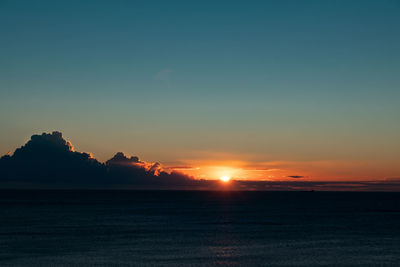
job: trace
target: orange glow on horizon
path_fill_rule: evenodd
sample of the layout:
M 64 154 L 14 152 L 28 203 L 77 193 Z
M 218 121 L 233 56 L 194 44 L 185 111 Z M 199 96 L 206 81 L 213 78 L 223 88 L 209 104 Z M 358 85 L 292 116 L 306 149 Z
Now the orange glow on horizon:
M 365 160 L 366 161 L 346 160 L 328 160 L 306 161 L 256 161 L 252 158 L 239 160 L 230 159 L 228 155 L 226 160 L 217 158 L 213 159 L 188 159 L 180 161 L 172 169 L 176 170 L 193 177 L 196 179 L 213 180 L 221 181 L 221 177 L 226 176 L 238 181 L 242 180 L 251 181 L 349 181 L 371 181 L 395 177 L 398 177 L 392 174 L 397 171 L 391 167 L 395 163 L 384 160 L 377 162 Z M 388 166 L 384 171 L 379 166 Z

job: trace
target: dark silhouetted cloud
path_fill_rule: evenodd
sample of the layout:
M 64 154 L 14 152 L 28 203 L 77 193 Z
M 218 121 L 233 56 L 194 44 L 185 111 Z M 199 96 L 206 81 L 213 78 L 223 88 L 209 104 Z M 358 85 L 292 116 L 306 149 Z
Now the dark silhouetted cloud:
M 168 173 L 163 171 L 160 163 L 149 163 L 142 161 L 137 157 L 127 157 L 121 152 L 116 153 L 114 157 L 102 164 L 87 153 L 75 152 L 71 143 L 65 140 L 60 132 L 54 132 L 50 134 L 44 133 L 40 135 L 33 135 L 29 141 L 25 145 L 20 148 L 16 149 L 12 155 L 6 155 L 0 158 L 0 170 L 1 174 L 0 183 L 0 187 L 49 188 L 73 188 L 77 187 L 90 188 L 128 188 L 139 187 L 148 188 L 169 187 L 173 188 L 178 187 L 195 186 L 199 183 L 190 177 L 177 172 Z
M 295 179 L 300 178 L 304 178 L 304 176 L 297 175 L 293 175 L 291 176 L 286 176 L 289 178 L 297 178 Z
M 29 141 L 23 146 L 15 150 L 14 154 L 4 156 L 0 159 L 1 183 L 4 185 L 27 187 L 39 185 L 60 187 L 61 186 L 89 185 L 100 182 L 106 181 L 106 169 L 105 165 L 99 162 L 88 153 L 76 152 L 70 142 L 64 140 L 60 132 L 54 132 L 50 134 L 33 135 Z

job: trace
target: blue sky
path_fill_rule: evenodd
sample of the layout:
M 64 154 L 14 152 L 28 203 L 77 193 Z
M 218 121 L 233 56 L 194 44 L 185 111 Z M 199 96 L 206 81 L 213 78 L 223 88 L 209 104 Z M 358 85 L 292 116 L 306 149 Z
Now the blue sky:
M 69 1 L 0 1 L 0 122 L 0 150 L 2 154 L 19 146 L 32 134 L 60 129 L 80 150 L 93 152 L 101 160 L 108 159 L 116 150 L 169 164 L 201 165 L 203 161 L 218 161 L 222 157 L 256 166 L 271 162 L 311 162 L 322 161 L 355 162 L 373 167 L 373 175 L 382 177 L 399 175 L 400 125 L 400 74 L 400 3 L 396 1 L 217 1 Z M 362 179 L 365 172 L 344 171 L 343 177 Z M 329 170 L 321 171 L 318 177 L 331 175 Z

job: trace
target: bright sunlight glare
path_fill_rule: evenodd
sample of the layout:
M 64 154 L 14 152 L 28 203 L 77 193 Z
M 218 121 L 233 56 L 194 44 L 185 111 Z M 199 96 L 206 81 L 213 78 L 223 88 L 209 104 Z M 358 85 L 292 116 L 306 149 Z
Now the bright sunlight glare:
M 230 177 L 228 176 L 224 176 L 220 177 L 220 180 L 224 182 L 226 182 L 230 181 Z

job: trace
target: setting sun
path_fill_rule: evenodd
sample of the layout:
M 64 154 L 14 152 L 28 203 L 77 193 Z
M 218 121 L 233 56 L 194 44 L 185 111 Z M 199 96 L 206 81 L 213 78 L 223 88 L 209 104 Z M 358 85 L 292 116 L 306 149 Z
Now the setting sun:
M 220 177 L 220 180 L 224 182 L 226 182 L 230 181 L 231 178 L 228 176 L 224 176 Z

